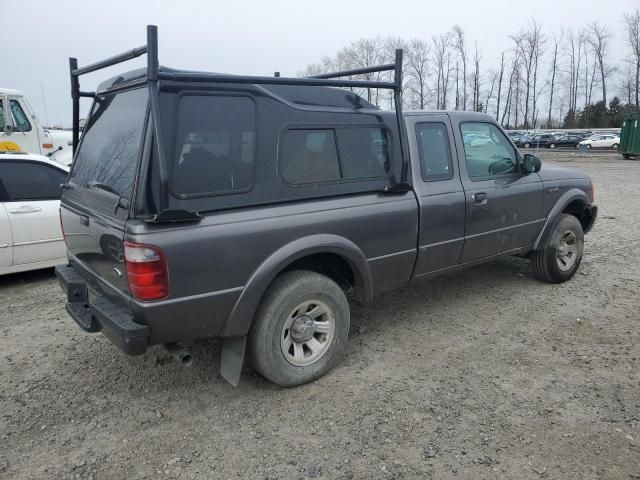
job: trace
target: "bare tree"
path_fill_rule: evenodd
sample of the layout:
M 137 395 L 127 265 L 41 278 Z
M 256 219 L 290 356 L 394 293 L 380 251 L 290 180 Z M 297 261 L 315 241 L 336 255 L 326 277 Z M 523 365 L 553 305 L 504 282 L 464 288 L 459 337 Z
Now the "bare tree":
M 459 25 L 454 25 L 452 29 L 453 39 L 453 45 L 456 51 L 462 65 L 462 87 L 463 91 L 462 98 L 462 110 L 466 110 L 467 96 L 467 57 L 465 37 L 464 31 L 462 29 Z M 458 97 L 455 104 L 458 106 Z M 459 93 L 457 87 L 457 98 Z
M 481 55 L 478 49 L 477 43 L 476 42 L 473 60 L 474 64 L 474 71 L 472 75 L 473 98 L 472 111 L 479 111 L 480 107 L 480 91 L 481 83 L 479 66 L 481 57 Z
M 624 13 L 625 33 L 625 39 L 632 51 L 632 63 L 635 68 L 635 83 L 634 87 L 635 93 L 635 104 L 638 108 L 640 105 L 640 9 L 636 9 L 633 13 Z
M 609 43 L 613 36 L 613 35 L 606 26 L 602 25 L 602 26 L 597 22 L 592 22 L 588 28 L 588 34 L 586 38 L 593 51 L 596 63 L 599 70 L 602 89 L 602 98 L 606 106 L 607 103 L 607 94 L 606 83 L 607 77 L 611 74 L 612 70 L 607 64 Z
M 436 83 L 436 109 L 445 109 L 450 71 L 450 58 L 451 54 L 450 50 L 451 44 L 449 32 L 432 38 L 433 46 L 433 52 L 436 74 L 437 78 Z
M 519 67 L 519 59 L 517 53 L 514 53 L 509 81 L 509 85 L 508 89 L 506 102 L 501 121 L 501 124 L 506 125 L 510 125 L 511 119 L 511 112 L 513 104 L 513 98 L 515 94 L 517 81 L 518 81 L 517 74 Z
M 496 113 L 495 117 L 497 122 L 499 120 L 500 104 L 501 103 L 502 87 L 504 71 L 505 59 L 505 54 L 504 50 L 501 54 L 500 66 L 498 78 L 498 87 L 497 98 Z
M 568 109 L 574 113 L 577 109 L 577 103 L 581 63 L 582 59 L 584 42 L 584 34 L 581 32 L 575 32 L 569 28 L 566 37 L 565 51 L 567 52 L 568 60 L 567 65 L 569 70 L 564 72 L 568 76 L 569 90 L 569 102 Z
M 535 19 L 530 24 L 527 30 L 522 31 L 516 35 L 511 37 L 515 44 L 515 47 L 521 57 L 524 70 L 525 99 L 524 104 L 524 127 L 528 129 L 529 125 L 530 102 L 533 103 L 532 113 L 531 117 L 535 117 L 536 103 L 536 89 L 538 65 L 542 46 L 545 40 L 542 34 L 541 26 Z
M 382 63 L 383 57 L 383 40 L 379 37 L 373 38 L 363 38 L 355 41 L 340 51 L 337 56 L 337 62 L 340 66 L 344 65 L 347 68 L 361 68 Z M 375 80 L 378 73 L 366 73 L 359 76 L 360 78 L 369 81 Z M 367 101 L 377 103 L 378 97 L 375 98 L 371 89 L 366 89 Z M 376 91 L 376 97 L 378 92 Z
M 484 113 L 487 113 L 489 104 L 492 100 L 495 88 L 499 74 L 493 70 L 489 76 L 489 85 L 490 85 L 488 90 L 486 99 L 484 103 L 484 110 L 483 108 Z
M 408 72 L 408 56 L 410 52 L 409 44 L 402 38 L 390 36 L 385 39 L 383 48 L 382 59 L 384 63 L 394 63 L 395 61 L 396 50 L 400 49 L 404 50 L 405 54 L 403 58 L 403 72 Z M 402 77 L 403 87 L 403 92 L 405 89 L 410 90 L 412 81 L 411 77 L 406 74 Z M 388 104 L 390 108 L 395 108 L 394 103 L 394 92 L 391 90 L 386 90 L 386 92 L 388 99 Z M 389 81 L 393 81 L 394 72 L 388 72 L 381 73 L 377 74 L 384 77 Z M 409 99 L 403 95 L 402 102 L 405 107 Z M 377 90 L 381 93 L 384 93 L 384 91 Z
M 420 109 L 424 109 L 426 105 L 428 88 L 427 82 L 429 77 L 429 69 L 430 45 L 425 41 L 416 38 L 409 43 L 406 54 L 406 61 L 407 65 L 406 72 L 408 78 L 410 79 L 409 88 L 415 101 L 416 106 Z
M 552 114 L 554 95 L 554 91 L 555 85 L 556 75 L 558 68 L 558 50 L 559 44 L 562 39 L 562 35 L 559 40 L 555 35 L 554 37 L 554 47 L 552 60 L 550 85 L 549 104 L 547 123 L 547 127 L 551 129 Z

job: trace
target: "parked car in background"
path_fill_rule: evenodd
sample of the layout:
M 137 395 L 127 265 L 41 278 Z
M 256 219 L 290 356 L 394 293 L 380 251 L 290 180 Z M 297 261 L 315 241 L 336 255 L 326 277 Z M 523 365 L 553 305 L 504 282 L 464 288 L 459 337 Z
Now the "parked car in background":
M 67 181 L 68 168 L 41 155 L 12 153 L 0 154 L 0 275 L 5 274 L 50 267 L 67 262 L 66 251 L 59 218 L 59 209 L 62 184 Z
M 517 147 L 522 147 L 529 148 L 532 136 L 527 134 L 522 134 L 524 135 L 514 136 L 510 138 Z M 527 145 L 526 147 L 524 146 Z
M 17 90 L 0 88 L 0 151 L 24 152 L 45 155 L 55 161 L 64 165 L 70 165 L 72 158 L 71 142 L 72 138 L 71 132 L 66 130 L 58 130 L 43 128 L 40 122 L 23 93 Z
M 578 143 L 585 139 L 584 137 L 579 135 L 562 135 L 549 142 L 547 146 L 552 149 L 559 147 L 573 147 L 573 148 L 577 147 Z
M 512 139 L 516 145 L 516 146 L 524 148 L 531 148 L 542 147 L 547 146 L 550 141 L 554 139 L 554 136 L 551 134 L 532 134 L 516 139 Z
M 620 143 L 620 137 L 616 135 L 612 134 L 602 134 L 598 135 L 595 135 L 587 139 L 583 140 L 578 143 L 578 146 L 584 146 L 587 148 L 614 148 L 616 151 Z

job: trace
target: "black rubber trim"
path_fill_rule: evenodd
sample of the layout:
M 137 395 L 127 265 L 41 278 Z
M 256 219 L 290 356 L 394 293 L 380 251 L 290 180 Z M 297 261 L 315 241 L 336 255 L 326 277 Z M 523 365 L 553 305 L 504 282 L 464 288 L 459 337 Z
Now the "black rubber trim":
M 586 207 L 586 208 L 589 219 L 587 224 L 585 228 L 583 230 L 585 234 L 589 232 L 593 227 L 595 223 L 598 213 L 598 206 L 594 204 L 592 204 Z

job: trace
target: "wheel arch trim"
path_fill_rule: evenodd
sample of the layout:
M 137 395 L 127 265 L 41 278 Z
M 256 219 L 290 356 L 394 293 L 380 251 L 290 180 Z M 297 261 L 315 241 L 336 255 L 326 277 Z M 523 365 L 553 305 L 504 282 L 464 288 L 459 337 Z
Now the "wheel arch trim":
M 576 200 L 582 201 L 586 207 L 592 203 L 585 192 L 577 188 L 572 188 L 563 194 L 554 204 L 549 213 L 543 227 L 537 237 L 532 250 L 539 250 L 543 248 L 557 222 L 559 216 L 569 204 Z
M 347 262 L 353 271 L 356 295 L 364 301 L 370 301 L 373 297 L 373 281 L 370 267 L 367 258 L 356 244 L 341 236 L 329 234 L 317 234 L 294 240 L 275 251 L 262 262 L 247 281 L 241 294 L 228 317 L 222 332 L 222 337 L 237 337 L 247 335 L 253 320 L 254 315 L 263 296 L 269 286 L 276 276 L 292 263 L 305 257 L 316 254 L 328 253 L 337 255 Z

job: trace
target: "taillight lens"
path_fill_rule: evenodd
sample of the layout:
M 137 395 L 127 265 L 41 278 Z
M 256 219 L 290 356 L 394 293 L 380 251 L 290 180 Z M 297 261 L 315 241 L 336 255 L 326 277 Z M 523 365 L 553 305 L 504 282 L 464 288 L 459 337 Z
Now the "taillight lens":
M 168 293 L 168 270 L 163 252 L 158 248 L 154 246 L 129 242 L 124 242 L 125 264 L 130 292 L 132 296 L 140 300 L 145 301 L 158 300 L 167 297 Z

